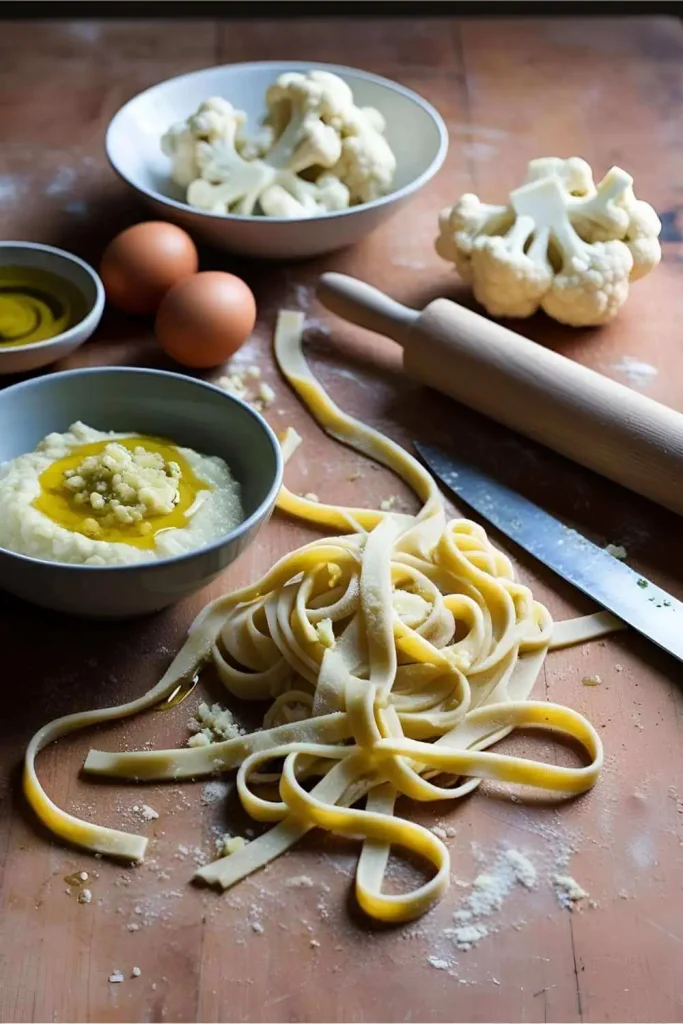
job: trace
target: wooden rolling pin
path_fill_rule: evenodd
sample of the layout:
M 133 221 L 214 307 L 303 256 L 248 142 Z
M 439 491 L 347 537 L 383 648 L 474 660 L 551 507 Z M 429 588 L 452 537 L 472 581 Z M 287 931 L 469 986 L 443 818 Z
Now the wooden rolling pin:
M 436 299 L 421 312 L 403 306 L 367 284 L 339 273 L 325 273 L 320 278 L 317 293 L 324 306 L 348 321 L 390 337 L 402 346 L 405 372 L 414 379 L 437 390 L 675 512 L 683 515 L 683 415 L 614 381 L 446 299 Z

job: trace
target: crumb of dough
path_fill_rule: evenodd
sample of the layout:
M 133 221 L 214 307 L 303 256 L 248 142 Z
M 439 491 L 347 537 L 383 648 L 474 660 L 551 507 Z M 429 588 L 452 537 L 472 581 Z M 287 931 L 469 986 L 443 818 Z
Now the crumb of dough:
M 126 927 L 128 932 L 132 933 L 140 930 L 140 926 L 137 922 L 128 923 Z
M 319 941 L 315 939 L 311 939 L 310 942 L 310 947 L 313 948 L 320 948 L 320 943 Z
M 92 893 L 90 889 L 85 888 L 80 891 L 78 898 L 78 902 L 82 904 L 90 904 L 92 901 Z
M 251 923 L 252 930 L 257 934 L 264 934 L 264 926 L 259 922 L 255 921 Z
M 120 983 L 124 981 L 124 977 L 122 973 L 118 970 L 114 970 L 108 979 L 109 983 L 115 984 L 116 983 Z
M 606 545 L 604 549 L 607 553 L 620 560 L 626 559 L 628 554 L 626 548 L 620 545 L 615 545 L 610 543 Z
M 186 745 L 189 747 L 194 747 L 207 746 L 212 742 L 205 732 L 199 732 L 195 733 L 188 738 Z
M 320 499 L 319 499 L 318 495 L 312 492 L 307 492 L 301 495 L 304 499 L 309 501 L 319 503 Z
M 566 909 L 573 910 L 578 903 L 582 900 L 588 898 L 589 894 L 585 891 L 573 877 L 566 875 L 554 875 L 552 880 L 560 905 Z
M 599 675 L 595 674 L 583 678 L 582 682 L 584 686 L 597 686 L 602 684 L 602 679 Z
M 316 623 L 315 627 L 318 638 L 323 647 L 330 649 L 334 647 L 336 643 L 336 639 L 333 628 L 332 622 L 330 618 L 325 618 Z
M 222 707 L 218 702 L 210 706 L 204 702 L 200 702 L 194 714 L 194 721 L 190 723 L 190 727 L 196 730 L 196 735 L 203 734 L 209 742 L 232 739 L 244 734 L 244 730 L 238 725 L 231 711 Z M 202 740 L 200 743 L 191 745 L 205 745 Z
M 131 976 L 134 977 L 140 977 L 142 973 L 141 969 L 137 966 L 132 967 Z
M 273 388 L 268 383 L 261 383 L 259 387 L 258 397 L 265 407 L 270 405 L 275 401 L 276 394 Z
M 243 848 L 247 844 L 247 840 L 241 836 L 225 835 L 216 841 L 217 852 L 220 857 L 228 856 Z

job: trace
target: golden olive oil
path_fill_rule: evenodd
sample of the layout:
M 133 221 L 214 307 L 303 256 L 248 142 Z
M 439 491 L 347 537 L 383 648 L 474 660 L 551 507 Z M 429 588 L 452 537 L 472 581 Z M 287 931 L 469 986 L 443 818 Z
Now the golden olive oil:
M 24 346 L 52 339 L 79 323 L 87 314 L 87 305 L 83 296 L 72 283 L 50 271 L 33 267 L 9 266 L 0 265 L 0 348 Z
M 200 491 L 211 490 L 210 485 L 196 476 L 191 467 L 176 446 L 165 440 L 148 437 L 130 437 L 126 438 L 112 438 L 77 446 L 66 456 L 51 463 L 39 478 L 41 492 L 33 501 L 33 506 L 63 528 L 92 537 L 86 524 L 87 519 L 98 521 L 104 515 L 91 507 L 77 504 L 74 500 L 74 495 L 65 484 L 65 471 L 76 470 L 85 457 L 100 454 L 112 440 L 131 451 L 140 446 L 148 451 L 160 454 L 166 462 L 174 461 L 180 466 L 179 501 L 170 513 L 153 515 L 144 520 L 152 526 L 148 533 L 141 534 L 138 523 L 109 525 L 101 524 L 96 540 L 124 543 L 143 549 L 152 549 L 155 545 L 155 537 L 163 530 L 186 527 L 188 521 L 186 514 L 194 504 Z

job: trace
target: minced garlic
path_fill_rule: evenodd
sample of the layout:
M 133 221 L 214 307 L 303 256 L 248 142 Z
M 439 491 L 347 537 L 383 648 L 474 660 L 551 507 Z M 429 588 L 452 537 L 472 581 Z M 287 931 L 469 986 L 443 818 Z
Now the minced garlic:
M 101 528 L 139 523 L 142 532 L 152 527 L 144 520 L 150 516 L 170 514 L 180 499 L 179 484 L 182 470 L 177 462 L 165 460 L 162 455 L 139 446 L 131 450 L 116 442 L 111 442 L 99 453 L 86 456 L 75 469 L 65 470 L 64 485 L 72 494 L 76 505 L 88 506 L 99 514 L 98 518 L 88 517 L 83 524 L 90 535 L 97 535 Z

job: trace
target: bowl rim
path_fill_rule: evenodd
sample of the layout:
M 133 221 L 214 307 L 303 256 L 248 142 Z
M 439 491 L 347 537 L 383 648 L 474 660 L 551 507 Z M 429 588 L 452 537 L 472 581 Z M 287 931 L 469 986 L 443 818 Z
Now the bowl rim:
M 178 555 L 121 565 L 87 565 L 68 563 L 26 555 L 0 546 L 0 556 L 10 556 L 19 560 L 64 571 L 80 572 L 84 570 L 124 573 L 154 570 L 191 560 L 200 554 L 206 554 L 238 539 L 260 520 L 274 504 L 282 485 L 284 470 L 284 461 L 280 445 L 275 433 L 263 416 L 242 400 L 209 382 L 180 373 L 149 368 L 109 366 L 81 368 L 35 377 L 0 390 L 0 404 L 5 393 L 38 386 L 42 383 L 59 379 L 116 373 L 132 374 L 151 377 L 172 378 L 216 393 L 226 400 L 237 405 L 256 421 L 268 439 L 275 456 L 275 475 L 266 495 L 255 510 L 241 523 L 214 541 Z
M 70 252 L 47 244 L 9 239 L 0 241 L 0 250 L 19 249 L 45 253 L 50 258 L 57 256 L 75 264 L 89 276 L 95 287 L 95 299 L 84 316 L 73 326 L 53 337 L 42 341 L 18 345 L 0 346 L 0 359 L 12 354 L 29 351 L 45 351 L 52 347 L 76 340 L 76 335 L 82 331 L 85 324 L 91 332 L 79 342 L 84 343 L 97 326 L 103 314 L 105 302 L 105 293 L 103 283 L 96 270 L 84 260 Z
M 180 211 L 221 222 L 282 224 L 325 222 L 349 216 L 367 210 L 380 208 L 408 197 L 423 187 L 443 166 L 449 147 L 449 135 L 444 119 L 433 105 L 414 90 L 383 76 L 350 66 L 321 62 L 267 60 L 240 62 L 211 66 L 168 78 L 136 94 L 115 113 L 108 125 L 105 135 L 105 152 L 112 169 L 128 185 L 154 202 L 165 204 Z M 437 152 L 427 168 L 420 174 L 401 188 L 393 190 L 384 196 L 340 210 L 324 212 L 311 217 L 291 218 L 217 213 L 201 210 L 133 182 L 115 160 L 110 142 L 116 122 L 130 106 L 142 97 L 161 90 L 172 82 L 178 83 L 212 71 L 232 69 L 266 69 L 270 67 L 286 67 L 292 70 L 323 70 L 333 72 L 345 72 L 363 80 L 384 86 L 410 100 L 428 115 L 437 130 L 439 141 Z

